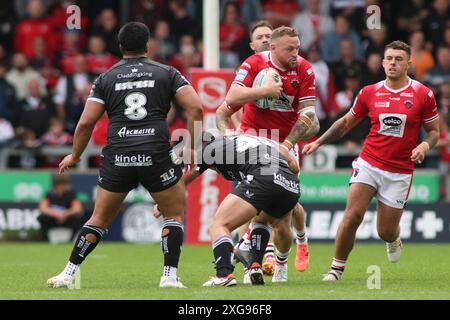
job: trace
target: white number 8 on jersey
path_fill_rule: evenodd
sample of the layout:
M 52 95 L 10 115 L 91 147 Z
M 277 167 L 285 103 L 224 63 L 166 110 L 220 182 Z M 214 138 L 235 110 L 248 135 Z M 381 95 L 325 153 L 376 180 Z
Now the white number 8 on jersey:
M 125 98 L 125 103 L 127 107 L 124 112 L 125 116 L 132 120 L 139 120 L 143 119 L 147 115 L 147 111 L 145 107 L 147 100 L 146 96 L 144 94 L 137 92 L 136 92 L 128 94 Z

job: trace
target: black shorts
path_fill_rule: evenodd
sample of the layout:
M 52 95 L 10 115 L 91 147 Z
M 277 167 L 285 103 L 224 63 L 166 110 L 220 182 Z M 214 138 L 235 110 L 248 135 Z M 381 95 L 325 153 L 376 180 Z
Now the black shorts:
M 242 181 L 239 185 L 235 187 L 231 193 L 241 198 L 256 208 L 258 212 L 264 211 L 274 218 L 281 218 L 296 206 L 300 196 L 299 178 L 288 169 L 280 166 L 278 170 L 270 175 L 261 175 L 260 168 L 248 173 L 246 179 Z
M 103 157 L 98 180 L 98 185 L 107 190 L 113 192 L 128 192 L 137 187 L 139 182 L 150 192 L 158 192 L 169 188 L 177 183 L 182 178 L 182 170 L 180 165 L 174 164 L 170 155 L 170 151 L 157 154 L 149 154 L 145 152 L 131 152 L 123 153 L 109 150 L 103 152 Z

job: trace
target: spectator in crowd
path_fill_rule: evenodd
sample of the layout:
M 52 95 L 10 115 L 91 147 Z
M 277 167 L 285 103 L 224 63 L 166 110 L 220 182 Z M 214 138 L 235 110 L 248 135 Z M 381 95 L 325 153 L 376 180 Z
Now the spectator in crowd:
M 107 8 L 102 10 L 96 20 L 96 22 L 91 33 L 102 36 L 106 43 L 106 51 L 118 57 L 122 56 L 121 55 L 119 49 L 118 40 L 117 35 L 118 37 L 119 28 L 117 18 L 115 12 L 111 9 Z
M 65 174 L 59 174 L 54 176 L 52 189 L 48 192 L 45 198 L 40 201 L 39 206 L 41 213 L 38 217 L 44 240 L 48 241 L 48 234 L 50 229 L 57 227 L 64 227 L 72 229 L 72 236 L 75 236 L 77 232 L 82 226 L 84 221 L 83 217 L 84 211 L 81 202 L 76 198 L 76 194 L 72 188 L 70 177 Z
M 12 52 L 12 47 L 14 36 L 14 30 L 16 30 L 16 22 L 13 15 L 11 14 L 12 10 L 12 1 L 2 1 L 0 8 L 0 43 L 6 52 Z
M 33 46 L 34 54 L 32 58 L 31 58 L 29 62 L 30 66 L 36 70 L 40 70 L 39 69 L 42 65 L 46 63 L 51 62 L 50 58 L 47 56 L 46 51 L 46 47 L 45 40 L 43 37 L 39 36 L 33 39 Z
M 431 86 L 436 87 L 442 84 L 450 82 L 450 45 L 443 45 L 438 48 L 437 53 L 437 63 L 433 68 L 429 69 L 423 80 L 425 82 Z
M 409 43 L 411 47 L 411 60 L 412 64 L 410 69 L 410 73 L 414 75 L 416 79 L 421 81 L 424 76 L 428 70 L 432 68 L 434 64 L 434 60 L 431 52 L 425 48 L 425 44 L 424 35 L 422 31 L 414 31 L 409 38 Z
M 440 106 L 441 114 L 442 121 L 444 122 L 446 126 L 443 130 L 446 129 L 444 130 L 450 131 L 450 129 L 448 129 L 450 121 L 449 117 L 450 105 L 450 81 L 448 81 L 440 85 L 440 88 L 438 96 L 437 95 L 438 106 Z
M 72 143 L 73 137 L 68 133 L 64 131 L 64 122 L 60 118 L 54 117 L 49 120 L 49 128 L 47 132 L 42 136 L 41 140 L 43 145 L 55 146 L 59 146 L 68 145 Z M 47 156 L 43 167 L 50 168 L 57 168 L 60 162 L 64 158 L 61 156 Z
M 366 65 L 364 67 L 362 75 L 362 87 L 367 85 L 376 83 L 385 79 L 385 75 L 384 71 L 382 67 L 382 56 L 378 53 L 372 53 L 368 56 Z
M 333 66 L 333 71 L 337 86 L 338 90 L 344 90 L 345 85 L 344 80 L 348 69 L 353 69 L 357 74 L 359 78 L 364 68 L 364 63 L 354 56 L 354 46 L 352 41 L 347 38 L 343 38 L 340 43 L 340 58 Z
M 349 39 L 353 44 L 353 53 L 354 57 L 358 58 L 362 58 L 362 51 L 360 38 L 356 32 L 350 28 L 349 23 L 345 17 L 341 16 L 337 16 L 335 19 L 335 30 L 328 33 L 324 36 L 321 42 L 321 55 L 324 60 L 328 63 L 333 63 L 339 60 L 341 56 L 340 44 L 343 38 Z
M 27 85 L 28 93 L 24 99 L 20 101 L 18 109 L 19 113 L 19 126 L 21 126 L 33 130 L 37 138 L 39 138 L 48 130 L 48 120 L 56 114 L 54 106 L 51 100 L 48 96 L 41 94 L 39 81 L 35 79 L 31 79 Z
M 448 0 L 434 0 L 430 12 L 430 14 L 427 21 L 424 25 L 426 29 L 427 39 L 433 46 L 435 48 L 444 41 L 444 30 L 450 26 L 450 5 Z
M 16 111 L 17 103 L 15 89 L 13 85 L 5 78 L 6 70 L 6 66 L 2 63 L 0 63 L 0 117 L 10 122 L 14 122 L 16 120 L 17 110 Z
M 312 44 L 319 44 L 324 34 L 334 31 L 334 22 L 332 18 L 328 15 L 324 15 L 320 13 L 320 0 L 307 0 L 307 8 L 299 13 L 295 18 L 292 24 L 292 28 L 296 29 L 300 36 L 301 43 L 301 47 L 302 51 L 307 52 Z
M 334 120 L 340 118 L 349 111 L 353 104 L 353 102 L 358 93 L 361 88 L 360 79 L 360 75 L 356 69 L 348 68 L 344 76 L 344 80 L 345 86 L 344 90 L 340 91 L 336 94 L 335 100 L 339 110 Z M 371 127 L 370 120 L 367 116 L 359 125 L 351 130 L 338 142 L 344 145 L 347 150 L 352 154 L 348 157 L 344 157 L 336 164 L 343 167 L 351 166 L 351 164 L 354 159 L 354 153 L 358 152 L 365 138 L 369 132 Z
M 21 149 L 25 151 L 20 156 L 16 157 L 11 157 L 10 167 L 18 167 L 28 169 L 37 168 L 42 166 L 43 160 L 41 156 L 36 156 L 35 151 L 36 149 L 40 148 L 42 144 L 41 140 L 37 138 L 35 131 L 30 128 L 22 127 L 18 127 L 16 130 L 16 139 L 13 144 L 13 147 Z
M 46 53 L 48 57 L 52 57 L 55 51 L 55 35 L 54 26 L 52 20 L 46 16 L 46 8 L 41 0 L 29 0 L 27 7 L 28 19 L 21 21 L 17 26 L 15 36 L 14 45 L 16 52 L 23 52 L 30 60 L 34 55 L 33 40 L 39 36 L 45 39 L 46 47 Z
M 155 30 L 156 26 L 160 19 L 164 19 L 164 20 L 168 18 L 168 8 L 165 0 L 138 0 L 134 2 L 132 9 L 132 13 L 133 21 L 138 21 L 144 23 L 148 26 L 150 30 Z
M 45 82 L 45 87 L 49 95 L 52 96 L 55 94 L 55 88 L 58 81 L 60 74 L 60 70 L 55 67 L 53 63 L 49 62 L 45 62 L 40 68 L 38 71 L 39 71 Z
M 368 38 L 363 41 L 362 45 L 365 55 L 366 58 L 373 53 L 376 53 L 383 57 L 384 53 L 384 48 L 386 44 L 386 36 L 387 28 L 384 24 L 380 29 L 374 29 L 368 30 Z
M 240 63 L 238 53 L 239 46 L 245 36 L 246 29 L 241 21 L 240 14 L 240 8 L 236 2 L 227 2 L 224 8 L 223 18 L 220 24 L 219 34 L 220 44 L 220 53 L 221 67 L 235 69 L 238 65 Z
M 358 71 L 352 68 L 347 68 L 343 76 L 344 80 L 344 89 L 336 93 L 335 100 L 338 110 L 337 118 L 339 118 L 344 114 L 346 114 L 351 107 L 355 98 L 358 93 L 360 89 L 360 75 Z
M 147 44 L 147 57 L 152 60 L 160 63 L 164 63 L 164 65 L 167 61 L 163 60 L 165 59 L 160 55 L 160 44 L 159 40 L 153 37 L 150 37 Z
M 300 6 L 296 0 L 268 0 L 264 1 L 263 0 L 264 19 L 268 21 L 272 26 L 275 29 L 283 25 L 287 26 L 291 26 L 296 13 L 300 10 Z
M 307 59 L 311 63 L 313 71 L 315 75 L 317 100 L 316 101 L 316 114 L 320 124 L 320 134 L 328 129 L 331 124 L 329 121 L 330 118 L 334 118 L 338 111 L 335 101 L 336 88 L 332 72 L 327 64 L 321 59 L 320 52 L 318 45 L 312 45 L 308 53 Z
M 73 30 L 68 30 L 68 29 L 64 32 L 63 39 L 63 43 L 62 50 L 57 53 L 56 56 L 59 66 L 64 74 L 69 74 L 73 72 L 73 62 L 74 58 L 82 52 L 81 48 L 82 49 L 80 41 L 80 31 L 75 29 Z
M 0 42 L 0 64 L 8 65 L 9 63 L 9 51 L 6 50 L 5 45 Z
M 450 48 L 450 22 L 447 27 L 445 29 L 444 34 L 444 38 L 442 44 L 443 45 L 449 46 Z
M 32 80 L 37 80 L 40 84 L 40 90 L 41 94 L 46 95 L 45 82 L 41 75 L 34 69 L 29 66 L 28 60 L 25 54 L 19 52 L 13 55 L 13 66 L 11 70 L 7 73 L 5 78 L 8 82 L 14 86 L 18 99 L 22 99 L 26 98 L 28 91 L 28 83 Z
M 331 0 L 330 7 L 330 12 L 331 16 L 335 17 L 340 16 L 344 17 L 353 27 L 358 32 L 364 29 L 365 25 L 366 15 L 365 11 L 366 1 L 364 0 Z
M 91 78 L 88 72 L 86 60 L 83 55 L 77 55 L 73 61 L 73 73 L 61 77 L 58 81 L 53 101 L 55 103 L 57 111 L 59 117 L 64 120 L 66 130 L 70 133 L 73 133 L 76 125 L 80 117 L 84 107 L 85 97 L 87 88 L 91 85 Z
M 397 33 L 399 38 L 406 40 L 408 37 L 408 35 L 415 31 L 420 31 L 426 20 L 429 15 L 429 11 L 425 0 L 407 0 L 402 4 L 399 3 L 399 12 L 398 17 L 396 20 L 397 25 L 396 26 L 398 31 Z
M 180 42 L 180 52 L 174 55 L 169 64 L 178 69 L 184 77 L 189 77 L 189 68 L 193 67 L 197 67 L 201 65 L 201 58 L 196 50 L 195 41 L 192 35 L 185 34 L 181 37 Z
M 15 135 L 14 129 L 12 125 L 7 119 L 3 118 L 0 115 L 0 148 L 3 146 L 8 144 L 14 139 Z
M 92 35 L 88 40 L 88 52 L 85 56 L 89 73 L 93 76 L 97 76 L 106 71 L 113 65 L 118 62 L 118 58 L 105 50 L 106 46 L 105 40 L 99 35 Z
M 160 49 L 158 54 L 162 57 L 163 61 L 169 61 L 171 57 L 175 54 L 176 46 L 175 38 L 173 36 L 170 32 L 170 27 L 168 22 L 163 20 L 159 20 L 156 24 L 154 35 L 154 38 L 158 40 Z
M 261 1 L 257 0 L 244 0 L 240 2 L 242 3 L 241 7 L 241 14 L 242 18 L 241 19 L 243 23 L 247 26 L 250 26 L 254 21 L 258 21 L 263 19 L 263 11 L 261 3 Z M 247 45 L 249 41 L 246 41 L 245 44 Z
M 176 40 L 179 41 L 182 36 L 188 34 L 195 36 L 197 35 L 197 24 L 188 14 L 186 7 L 186 0 L 169 0 L 170 18 L 170 30 L 174 35 Z
M 52 0 L 53 4 L 49 11 L 50 13 L 50 18 L 53 23 L 56 38 L 55 40 L 56 46 L 58 49 L 62 47 L 63 43 L 63 37 L 68 27 L 68 21 L 70 26 L 74 22 L 79 22 L 79 26 L 77 29 L 80 33 L 80 38 L 79 40 L 80 46 L 84 47 L 87 41 L 86 34 L 86 30 L 88 29 L 89 19 L 82 13 L 86 12 L 83 7 L 79 2 L 81 1 L 71 0 Z M 73 15 L 73 10 L 68 10 L 71 5 L 81 6 L 79 14 L 81 15 L 75 19 Z
M 49 128 L 47 132 L 43 135 L 41 139 L 43 144 L 47 145 L 56 146 L 71 144 L 73 137 L 68 133 L 64 131 L 64 122 L 60 118 L 54 117 L 49 120 Z

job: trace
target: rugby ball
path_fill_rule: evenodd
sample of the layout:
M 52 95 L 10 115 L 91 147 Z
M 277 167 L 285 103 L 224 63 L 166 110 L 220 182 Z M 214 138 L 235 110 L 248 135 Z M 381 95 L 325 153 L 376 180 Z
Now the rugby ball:
M 259 87 L 264 86 L 265 83 L 269 77 L 272 77 L 275 81 L 277 83 L 281 82 L 281 77 L 277 70 L 271 67 L 267 67 L 267 68 L 261 70 L 254 79 L 252 87 Z M 264 97 L 262 98 L 255 101 L 255 102 L 258 107 L 264 109 L 273 107 L 274 104 L 276 100 L 276 98 L 268 97 Z

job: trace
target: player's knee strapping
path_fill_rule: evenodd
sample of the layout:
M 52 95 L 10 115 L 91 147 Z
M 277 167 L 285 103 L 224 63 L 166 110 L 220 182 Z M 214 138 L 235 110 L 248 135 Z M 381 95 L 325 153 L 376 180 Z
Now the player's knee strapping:
M 81 264 L 90 252 L 92 252 L 97 245 L 100 241 L 104 234 L 105 234 L 106 230 L 92 225 L 87 224 L 83 226 L 79 233 L 74 247 L 71 254 L 70 258 L 70 262 L 71 262 L 77 265 Z
M 257 262 L 261 265 L 266 247 L 269 241 L 271 228 L 268 224 L 256 223 L 253 226 L 250 241 L 251 239 L 251 245 L 250 254 L 253 262 Z
M 165 219 L 163 223 L 161 244 L 162 250 L 164 254 L 164 265 L 166 266 L 177 267 L 181 251 L 181 247 L 183 242 L 184 232 L 184 228 L 182 224 L 174 219 Z
M 233 267 L 231 262 L 231 258 L 233 250 L 233 246 L 232 239 L 228 236 L 224 235 L 215 240 L 212 245 L 215 261 L 214 260 L 216 271 L 216 275 L 219 277 L 225 277 L 233 272 Z

